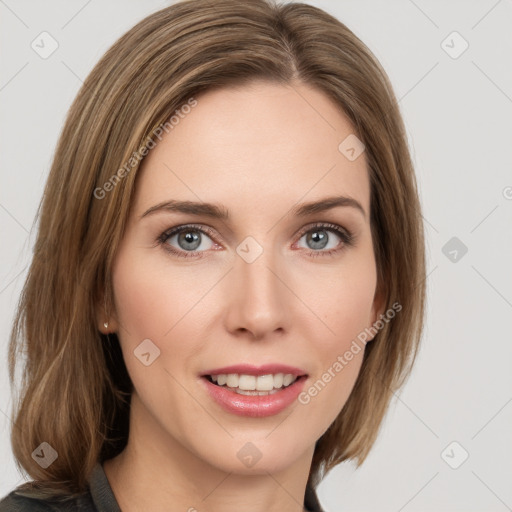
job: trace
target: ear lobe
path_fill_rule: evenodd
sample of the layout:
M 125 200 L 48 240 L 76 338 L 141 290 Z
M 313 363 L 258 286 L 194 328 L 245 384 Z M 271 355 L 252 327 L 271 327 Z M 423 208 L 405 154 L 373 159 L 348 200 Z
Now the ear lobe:
M 377 290 L 375 294 L 371 312 L 371 326 L 375 325 L 376 322 L 381 319 L 384 314 L 385 309 L 385 305 L 384 301 L 385 297 L 384 293 L 380 290 Z M 373 340 L 376 334 L 376 332 L 373 336 L 366 341 L 370 341 Z
M 104 294 L 101 294 L 100 298 L 96 301 L 95 306 L 95 314 L 96 324 L 99 331 L 103 334 L 107 334 L 112 333 L 117 331 L 118 327 L 117 323 L 113 315 L 106 312 L 105 302 L 104 298 Z
M 99 328 L 99 326 L 103 326 L 103 323 L 107 321 L 106 315 L 102 306 L 103 302 L 103 300 L 97 300 L 95 303 L 95 322 L 101 332 L 101 328 Z

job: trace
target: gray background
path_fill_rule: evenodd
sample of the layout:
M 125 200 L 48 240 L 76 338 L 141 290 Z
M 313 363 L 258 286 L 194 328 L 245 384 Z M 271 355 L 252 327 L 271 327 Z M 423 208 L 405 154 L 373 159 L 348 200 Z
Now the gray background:
M 511 334 L 512 292 L 511 265 L 512 175 L 511 171 L 512 121 L 512 1 L 344 1 L 326 0 L 309 2 L 335 15 L 368 45 L 386 69 L 400 101 L 418 177 L 427 238 L 428 276 L 427 324 L 421 354 L 411 379 L 393 402 L 376 445 L 364 465 L 356 471 L 353 463 L 345 463 L 333 470 L 319 486 L 318 494 L 326 511 L 512 511 L 512 343 Z M 6 354 L 11 320 L 27 270 L 34 238 L 33 221 L 65 115 L 82 81 L 103 53 L 119 36 L 144 17 L 169 3 L 150 0 L 28 1 L 0 0 L 0 224 L 1 228 L 0 261 L 0 491 L 1 497 L 24 480 L 15 468 L 9 441 L 11 399 L 7 375 Z M 43 60 L 30 46 L 43 30 L 49 32 L 59 45 L 54 54 Z M 452 34 L 456 30 L 470 46 L 459 56 L 464 42 Z M 469 456 L 456 470 L 451 467 L 460 464 L 466 451 Z M 461 242 L 469 249 L 462 255 Z

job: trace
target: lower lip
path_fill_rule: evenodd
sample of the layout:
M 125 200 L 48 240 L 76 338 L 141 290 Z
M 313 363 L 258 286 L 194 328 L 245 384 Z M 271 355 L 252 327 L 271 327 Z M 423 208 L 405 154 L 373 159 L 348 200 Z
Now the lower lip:
M 267 395 L 256 395 L 252 396 L 239 394 L 224 387 L 221 387 L 211 382 L 205 377 L 201 377 L 207 391 L 212 398 L 226 411 L 240 416 L 257 417 L 265 417 L 278 414 L 292 404 L 297 398 L 304 386 L 307 376 L 301 376 L 291 385 L 273 394 Z

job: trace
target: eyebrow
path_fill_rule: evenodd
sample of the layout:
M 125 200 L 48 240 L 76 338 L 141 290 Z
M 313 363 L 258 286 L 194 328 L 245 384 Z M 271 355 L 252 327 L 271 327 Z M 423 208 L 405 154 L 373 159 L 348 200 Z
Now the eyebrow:
M 210 218 L 228 221 L 230 217 L 227 209 L 221 205 L 209 203 L 188 201 L 168 200 L 152 206 L 141 215 L 140 219 L 156 213 L 165 212 L 177 212 L 194 215 L 210 217 Z M 351 207 L 359 211 L 366 220 L 366 213 L 362 205 L 358 201 L 353 198 L 345 196 L 332 196 L 316 201 L 300 204 L 291 209 L 291 214 L 300 217 L 305 217 L 312 214 L 326 211 L 338 207 Z

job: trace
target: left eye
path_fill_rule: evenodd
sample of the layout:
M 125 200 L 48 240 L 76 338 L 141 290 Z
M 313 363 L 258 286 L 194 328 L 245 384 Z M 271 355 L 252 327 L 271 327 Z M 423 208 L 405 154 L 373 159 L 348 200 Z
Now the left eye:
M 339 231 L 332 229 L 324 227 L 312 228 L 300 237 L 299 242 L 304 238 L 306 239 L 306 243 L 311 245 L 304 247 L 307 249 L 321 250 L 326 249 L 335 249 L 339 244 L 341 237 Z M 334 245 L 328 246 L 331 241 L 332 237 L 329 234 L 335 233 L 334 241 L 333 239 Z

